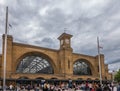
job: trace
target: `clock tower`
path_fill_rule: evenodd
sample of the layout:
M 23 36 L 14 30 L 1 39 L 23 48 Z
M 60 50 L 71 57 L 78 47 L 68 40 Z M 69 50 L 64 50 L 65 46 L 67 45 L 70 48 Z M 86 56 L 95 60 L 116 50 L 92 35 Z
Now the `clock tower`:
M 60 49 L 72 49 L 71 46 L 71 39 L 72 35 L 65 33 L 61 34 L 58 38 L 60 41 Z
M 73 49 L 71 47 L 71 41 L 72 35 L 65 33 L 61 34 L 58 38 L 60 40 L 60 44 L 59 57 L 58 63 L 59 65 L 59 72 L 61 75 L 62 73 L 65 78 L 67 75 L 67 78 L 71 78 L 69 76 L 74 73 L 71 72 L 73 72 L 72 63 L 72 55 Z

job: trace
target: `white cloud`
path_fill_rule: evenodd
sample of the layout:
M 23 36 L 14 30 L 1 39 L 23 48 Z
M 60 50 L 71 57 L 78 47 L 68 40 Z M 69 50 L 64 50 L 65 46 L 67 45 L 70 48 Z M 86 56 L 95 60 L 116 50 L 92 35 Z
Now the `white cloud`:
M 39 10 L 39 14 L 43 16 L 45 16 L 46 15 L 48 10 L 50 7 L 47 6 Z
M 0 4 L 3 5 L 5 4 L 5 1 L 4 0 L 0 0 Z
M 120 68 L 120 63 L 113 63 L 115 64 L 110 64 L 109 66 L 110 70 L 117 70 L 117 72 Z
M 117 59 L 120 59 L 119 55 L 120 53 L 119 47 L 120 43 L 119 41 L 120 39 L 119 35 L 120 23 L 119 18 L 120 20 L 120 13 L 119 9 L 120 1 L 118 0 L 66 0 L 59 0 L 61 1 L 55 0 L 26 0 L 28 1 L 22 0 L 0 0 L 0 26 L 0 35 L 1 37 L 4 32 L 5 18 L 5 8 L 8 4 L 9 8 L 9 23 L 13 26 L 9 33 L 14 36 L 14 41 L 16 41 L 22 43 L 32 44 L 52 48 L 59 48 L 59 42 L 57 39 L 61 33 L 63 33 L 65 27 L 69 28 L 68 29 L 67 33 L 69 33 L 73 35 L 72 42 L 72 46 L 74 50 L 74 52 L 84 53 L 90 55 L 97 55 L 96 41 L 96 37 L 99 36 L 100 38 L 100 43 L 103 47 L 103 50 L 100 51 L 105 54 L 105 62 L 113 61 Z M 0 48 L 2 44 L 0 41 Z M 52 41 L 52 46 L 51 44 Z

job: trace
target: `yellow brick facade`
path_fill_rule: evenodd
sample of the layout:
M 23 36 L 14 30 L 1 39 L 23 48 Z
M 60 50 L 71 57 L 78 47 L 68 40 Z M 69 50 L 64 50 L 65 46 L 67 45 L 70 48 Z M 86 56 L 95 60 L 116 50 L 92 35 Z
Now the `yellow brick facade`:
M 9 35 L 8 34 L 7 45 L 7 52 L 6 75 L 7 79 L 17 79 L 21 77 L 27 77 L 30 79 L 42 78 L 47 79 L 55 78 L 60 79 L 71 79 L 76 80 L 80 78 L 86 80 L 89 78 L 93 80 L 98 79 L 99 79 L 99 75 L 98 68 L 99 64 L 98 63 L 98 56 L 92 56 L 81 54 L 73 53 L 73 49 L 71 47 L 71 39 L 72 35 L 71 35 L 64 33 L 58 38 L 60 41 L 60 47 L 58 50 L 47 48 L 36 46 L 29 45 L 25 44 L 17 43 L 13 42 L 13 37 Z M 16 70 L 16 69 L 20 62 L 22 58 L 28 55 L 33 55 L 31 54 L 36 54 L 41 55 L 50 60 L 50 64 L 51 63 L 54 70 L 54 74 L 33 74 L 27 73 L 25 74 L 21 73 L 17 73 Z M 73 73 L 73 66 L 77 59 L 85 59 L 88 64 L 89 64 L 90 68 L 91 68 L 92 74 L 91 76 L 81 75 L 83 76 L 75 75 Z M 104 62 L 104 56 L 102 53 L 100 56 L 101 60 L 102 74 L 102 78 L 103 80 L 108 79 L 110 80 L 111 78 L 109 73 L 108 72 L 108 67 Z M 0 77 L 3 78 L 3 74 L 2 76 L 3 70 L 3 62 L 4 64 L 3 57 L 4 51 L 2 51 L 2 53 L 0 56 Z M 3 46 L 2 50 L 4 50 L 4 35 L 3 38 Z

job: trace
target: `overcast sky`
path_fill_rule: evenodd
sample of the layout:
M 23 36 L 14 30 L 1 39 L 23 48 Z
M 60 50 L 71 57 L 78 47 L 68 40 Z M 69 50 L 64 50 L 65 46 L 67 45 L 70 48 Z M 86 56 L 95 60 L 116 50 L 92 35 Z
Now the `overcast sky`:
M 59 49 L 59 42 L 57 38 L 64 32 L 64 28 L 68 28 L 67 29 L 66 33 L 72 34 L 73 35 L 72 40 L 72 47 L 74 51 L 74 52 L 84 54 L 90 55 L 94 56 L 97 55 L 97 37 L 98 35 L 100 40 L 100 44 L 103 48 L 102 50 L 101 48 L 101 53 L 105 55 L 105 63 L 109 63 L 113 64 L 109 65 L 109 69 L 111 70 L 120 68 L 120 15 L 120 0 L 0 0 L 0 52 L 1 54 L 2 42 L 2 35 L 5 31 L 5 10 L 7 5 L 9 8 L 9 22 L 12 26 L 12 28 L 9 28 L 9 34 L 13 36 L 14 38 L 14 42 L 16 42 L 34 45 L 44 47 Z M 115 61 L 118 63 L 113 63 Z

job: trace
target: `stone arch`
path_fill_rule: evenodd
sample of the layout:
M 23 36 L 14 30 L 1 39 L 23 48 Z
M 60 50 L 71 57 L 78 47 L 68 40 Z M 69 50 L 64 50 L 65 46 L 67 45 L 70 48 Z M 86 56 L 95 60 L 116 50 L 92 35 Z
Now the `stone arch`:
M 78 59 L 74 61 L 73 64 L 73 73 L 74 75 L 78 75 L 79 74 L 75 74 L 74 70 L 75 72 L 74 67 L 74 65 L 78 62 L 83 62 L 87 65 L 90 72 L 89 74 L 80 74 L 83 75 L 93 75 L 93 72 L 94 68 L 90 62 L 88 60 L 84 59 Z
M 57 79 L 59 79 L 55 77 L 50 78 L 54 80 Z
M 93 80 L 91 78 L 87 78 L 87 80 Z
M 34 79 L 40 79 L 44 80 L 44 78 L 42 77 L 38 77 Z
M 29 52 L 25 53 L 19 57 L 16 64 L 15 71 L 17 71 L 17 68 L 20 64 L 21 60 L 28 56 L 36 56 L 41 57 L 47 60 L 48 62 L 51 66 L 53 70 L 53 75 L 54 73 L 54 69 L 56 69 L 56 67 L 52 59 L 47 55 L 43 53 L 34 51 L 33 52 Z
M 17 79 L 29 79 L 29 78 L 25 76 L 22 76 Z
M 93 79 L 98 81 L 100 79 L 97 78 Z

